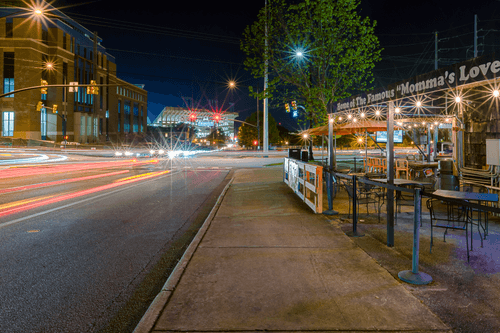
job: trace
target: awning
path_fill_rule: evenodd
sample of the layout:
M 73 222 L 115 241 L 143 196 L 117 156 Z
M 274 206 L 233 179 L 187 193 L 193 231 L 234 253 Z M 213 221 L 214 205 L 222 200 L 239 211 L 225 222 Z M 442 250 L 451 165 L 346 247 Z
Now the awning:
M 387 125 L 385 121 L 367 120 L 357 120 L 359 121 L 340 124 L 333 127 L 333 132 L 337 135 L 343 135 L 361 133 L 370 132 L 387 131 Z M 305 134 L 310 135 L 328 135 L 328 125 L 322 126 L 306 130 L 300 133 L 301 135 Z M 394 129 L 399 129 L 395 124 Z

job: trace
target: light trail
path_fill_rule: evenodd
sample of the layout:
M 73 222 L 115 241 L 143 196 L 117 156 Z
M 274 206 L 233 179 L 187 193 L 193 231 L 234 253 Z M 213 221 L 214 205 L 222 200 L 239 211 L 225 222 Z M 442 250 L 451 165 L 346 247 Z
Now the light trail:
M 112 176 L 126 173 L 131 172 L 128 170 L 122 170 L 124 171 L 119 171 L 103 174 L 89 176 L 62 180 L 30 185 L 22 186 L 0 190 L 0 194 L 10 193 L 20 191 L 32 189 L 57 185 L 62 184 L 75 182 L 94 179 Z
M 27 199 L 19 201 L 6 204 L 0 205 L 0 211 L 6 209 L 32 203 L 33 202 L 35 202 L 50 198 L 54 197 L 54 195 L 50 195 L 48 196 L 39 197 L 37 198 Z
M 142 177 L 135 177 L 131 178 L 131 179 L 100 186 L 94 188 L 83 190 L 68 194 L 65 194 L 50 198 L 44 198 L 44 200 L 39 201 L 30 203 L 23 205 L 10 208 L 3 210 L 0 209 L 0 217 L 2 217 L 36 208 L 67 200 L 76 198 L 90 194 L 110 189 L 140 181 L 141 180 L 148 179 L 170 173 L 170 169 L 166 171 L 161 171 L 152 173 L 142 174 Z
M 89 163 L 73 164 L 68 164 L 53 166 L 46 166 L 48 165 L 33 167 L 16 167 L 0 171 L 0 179 L 3 179 L 19 177 L 43 175 L 79 171 L 86 171 L 90 170 L 138 165 L 147 164 L 155 164 L 159 161 L 154 159 L 152 160 L 140 161 L 134 160 Z

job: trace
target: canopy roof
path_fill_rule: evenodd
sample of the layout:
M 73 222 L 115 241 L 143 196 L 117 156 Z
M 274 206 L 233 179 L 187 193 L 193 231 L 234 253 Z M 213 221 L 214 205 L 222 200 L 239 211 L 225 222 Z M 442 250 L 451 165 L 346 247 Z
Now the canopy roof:
M 346 123 L 342 124 L 334 125 L 333 129 L 333 133 L 337 135 L 343 135 L 361 133 L 370 132 L 387 131 L 387 125 L 385 121 L 369 120 L 358 120 L 360 121 Z M 314 128 L 303 131 L 301 134 L 314 135 L 328 135 L 328 125 L 318 127 Z M 394 127 L 397 129 L 397 126 Z

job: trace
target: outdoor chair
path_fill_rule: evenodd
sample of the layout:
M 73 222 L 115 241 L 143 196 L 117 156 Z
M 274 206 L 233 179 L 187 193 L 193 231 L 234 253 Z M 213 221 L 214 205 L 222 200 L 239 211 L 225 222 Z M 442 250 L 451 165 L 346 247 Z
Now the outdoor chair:
M 373 186 L 360 183 L 357 187 L 355 193 L 353 188 L 352 183 L 345 182 L 344 185 L 349 197 L 349 213 L 348 218 L 350 218 L 352 204 L 354 196 L 356 194 L 357 204 L 356 211 L 359 215 L 359 209 L 360 205 L 366 205 L 366 210 L 368 215 L 370 213 L 369 208 L 372 203 L 373 207 L 377 210 L 378 216 L 378 221 L 380 224 L 380 216 L 381 206 L 383 205 L 385 196 L 383 191 L 378 188 Z
M 395 171 L 396 178 L 399 178 L 410 179 L 409 171 L 408 160 L 404 159 L 396 159 L 395 162 Z

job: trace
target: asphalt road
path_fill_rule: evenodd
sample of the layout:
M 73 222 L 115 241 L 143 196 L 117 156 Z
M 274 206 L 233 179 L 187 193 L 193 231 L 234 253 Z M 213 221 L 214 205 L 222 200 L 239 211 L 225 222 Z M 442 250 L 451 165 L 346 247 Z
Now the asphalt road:
M 150 276 L 168 253 L 174 258 L 183 252 L 179 241 L 207 209 L 212 208 L 214 199 L 222 189 L 229 169 L 202 168 L 166 171 L 164 164 L 145 164 L 121 165 L 84 170 L 81 163 L 76 170 L 59 171 L 64 166 L 4 169 L 0 173 L 0 241 L 0 332 L 73 332 L 126 331 L 116 323 L 138 320 L 156 287 L 169 277 L 163 268 L 154 278 Z M 189 239 L 183 239 L 181 243 L 188 243 Z

